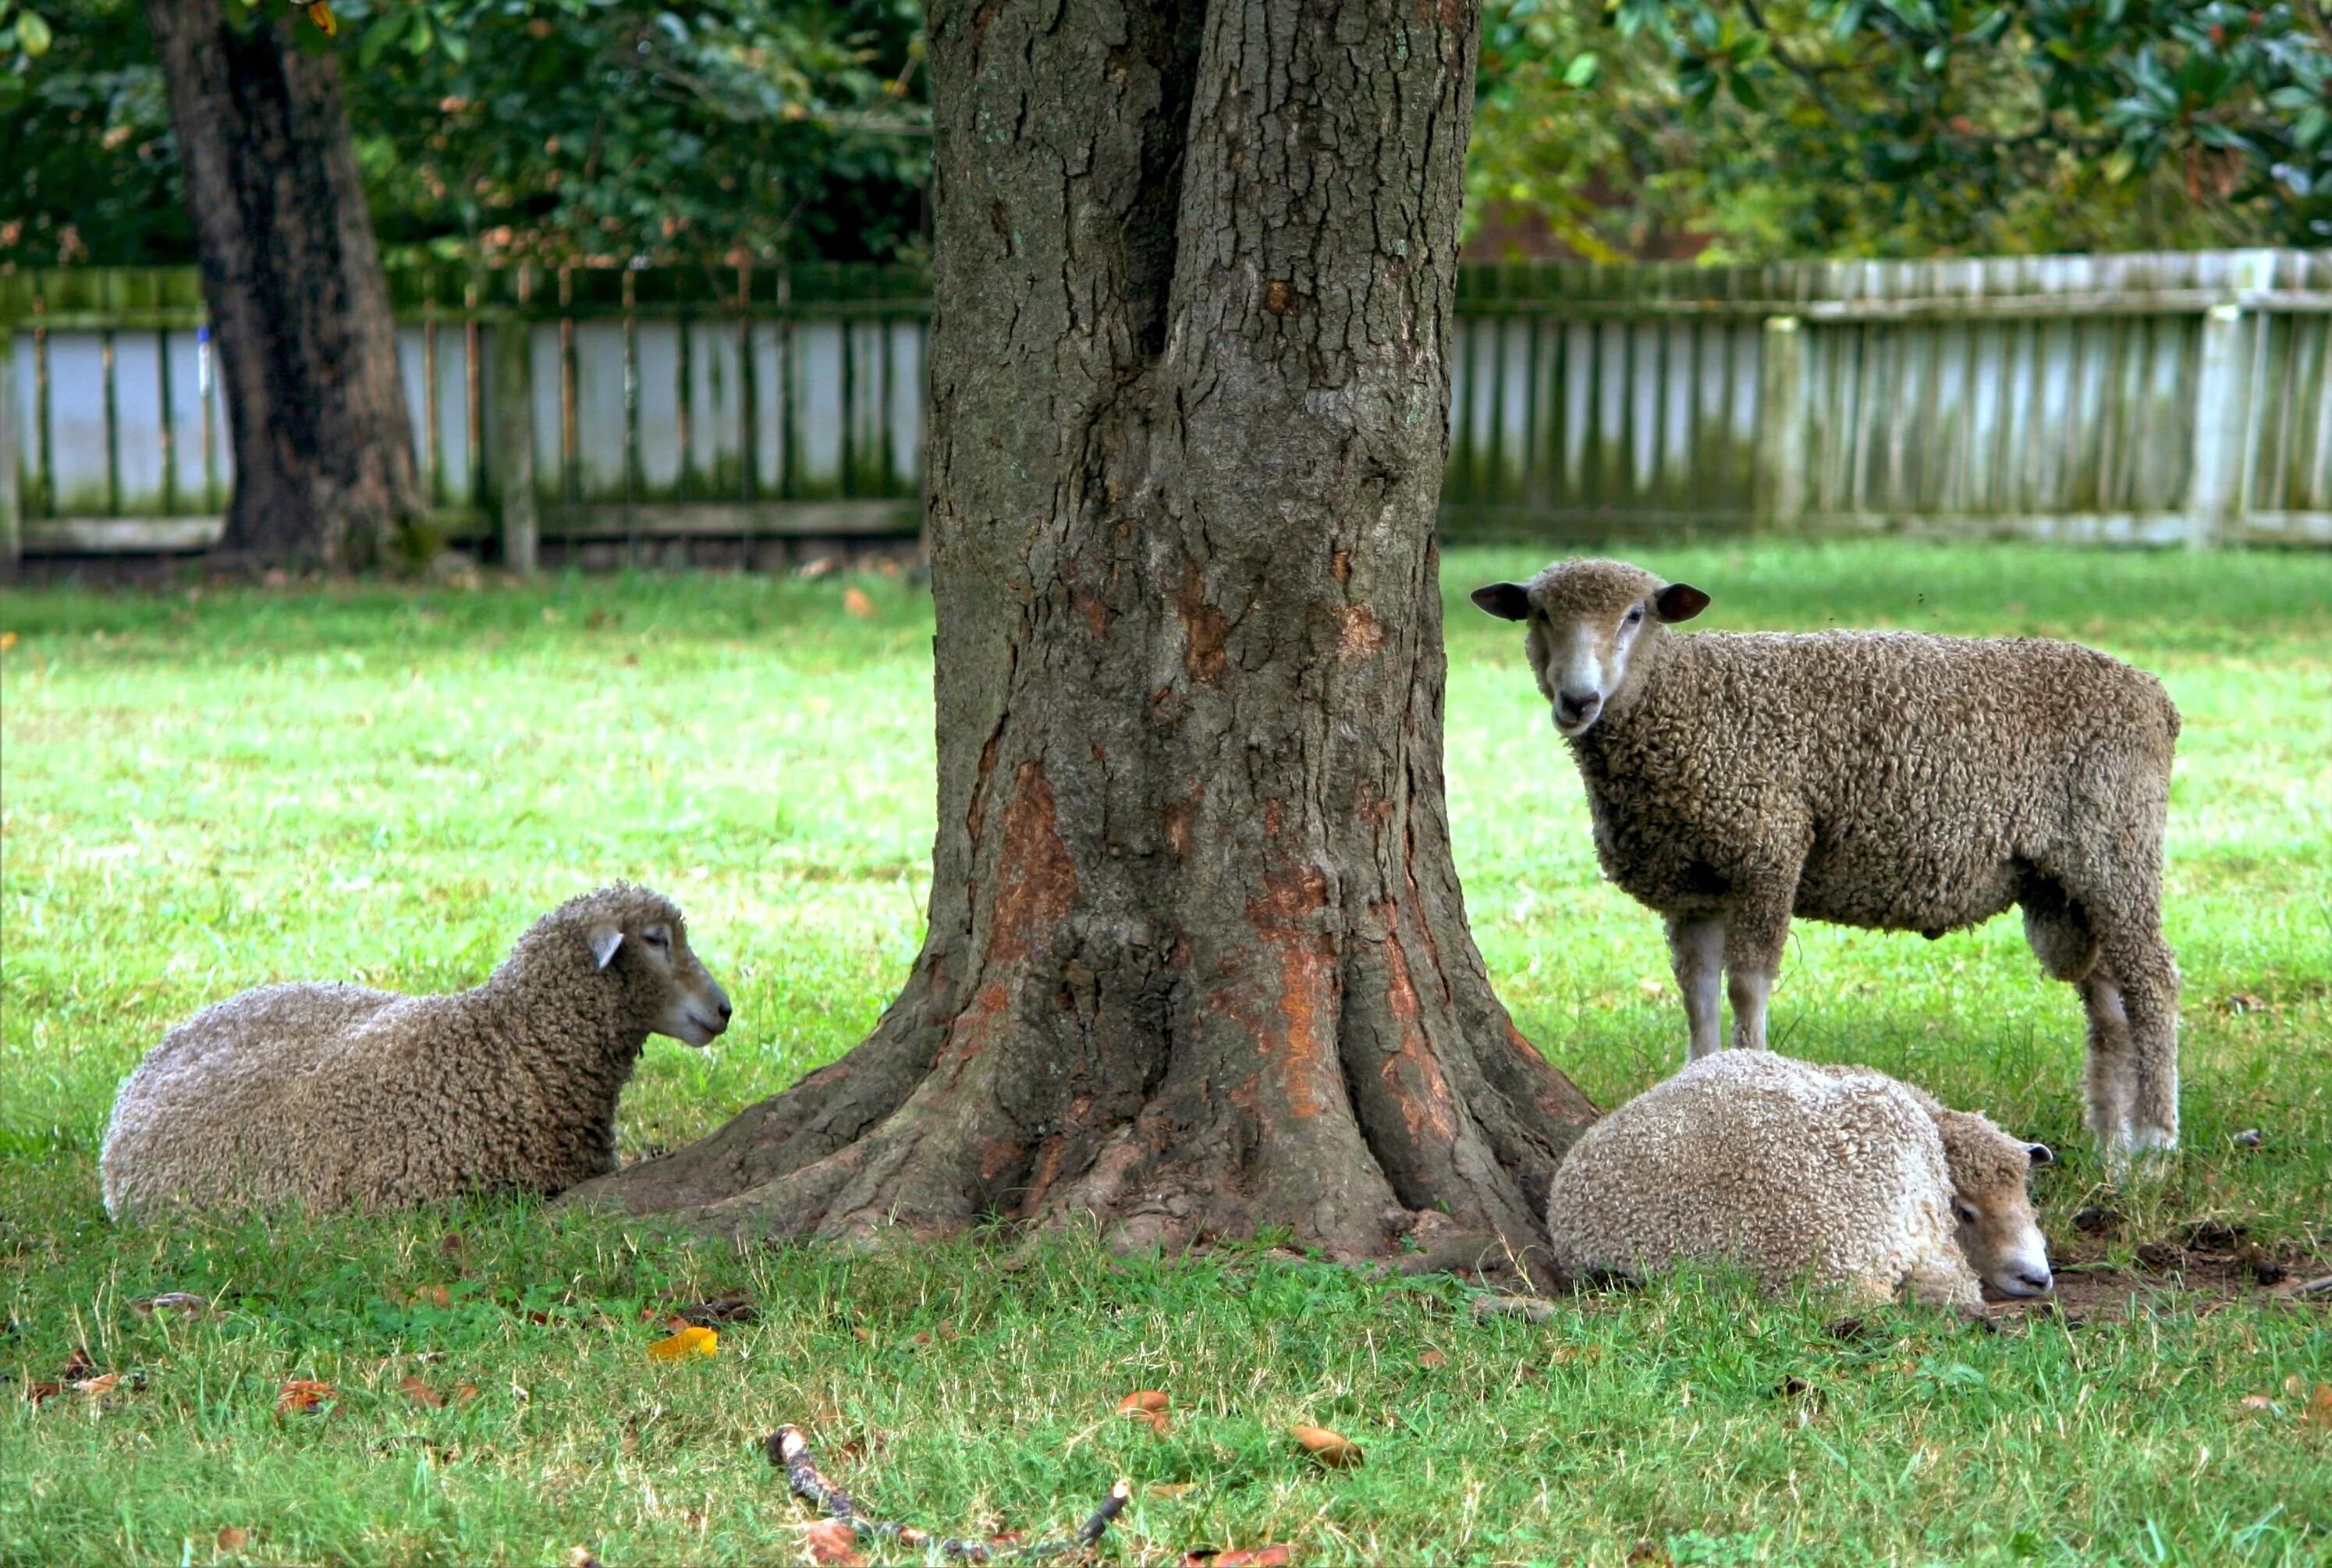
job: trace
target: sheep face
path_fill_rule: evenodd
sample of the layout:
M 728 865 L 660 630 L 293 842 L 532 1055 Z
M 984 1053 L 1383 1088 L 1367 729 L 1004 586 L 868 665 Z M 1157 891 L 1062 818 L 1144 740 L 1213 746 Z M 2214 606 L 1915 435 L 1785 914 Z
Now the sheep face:
M 1555 727 L 1566 739 L 1577 739 L 1595 723 L 1620 692 L 1640 647 L 1665 626 L 1693 618 L 1710 602 L 1707 594 L 1688 585 L 1666 583 L 1647 571 L 1615 560 L 1582 559 L 1558 563 L 1539 573 L 1529 584 L 1497 583 L 1474 590 L 1472 600 L 1488 614 L 1527 624 L 1526 654 L 1542 693 L 1550 704 Z
M 1936 1118 L 1954 1188 L 1952 1203 L 1956 1238 L 1973 1270 L 1997 1290 L 2009 1296 L 2030 1297 L 2046 1294 L 2054 1285 L 2045 1239 L 2039 1227 L 2027 1191 L 2026 1176 L 2032 1167 L 2051 1162 L 2054 1155 L 2045 1144 L 2027 1144 L 2008 1135 L 1984 1118 L 1969 1113 L 1945 1112 Z
M 649 1030 L 695 1047 L 704 1047 L 726 1029 L 732 1011 L 729 998 L 689 947 L 683 925 L 675 912 L 665 913 L 650 910 L 645 917 L 595 923 L 588 933 L 593 956 L 602 971 L 619 962 L 626 990 L 644 999 Z

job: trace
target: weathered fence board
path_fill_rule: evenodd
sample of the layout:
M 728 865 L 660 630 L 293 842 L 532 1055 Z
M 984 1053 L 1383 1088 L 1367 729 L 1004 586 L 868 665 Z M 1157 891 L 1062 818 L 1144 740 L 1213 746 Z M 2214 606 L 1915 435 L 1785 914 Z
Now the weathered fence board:
M 2332 253 L 2244 252 L 1736 267 L 1547 265 L 1469 268 L 1460 283 L 1443 525 L 1452 535 L 1519 537 L 1750 528 L 2030 536 L 2134 543 L 2256 541 L 2332 543 Z M 412 272 L 394 275 L 402 368 L 425 493 L 445 531 L 530 563 L 541 539 L 627 540 L 913 532 L 919 517 L 927 304 L 924 276 L 908 269 L 819 267 L 781 272 Z M 73 271 L 0 279 L 0 550 L 195 550 L 213 537 L 233 479 L 225 413 L 192 272 Z

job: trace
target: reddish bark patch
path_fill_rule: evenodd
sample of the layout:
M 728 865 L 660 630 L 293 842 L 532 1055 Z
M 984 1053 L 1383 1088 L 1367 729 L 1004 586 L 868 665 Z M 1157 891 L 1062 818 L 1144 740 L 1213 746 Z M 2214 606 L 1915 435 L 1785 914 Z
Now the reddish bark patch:
M 999 884 L 990 909 L 991 926 L 987 955 L 989 962 L 1013 962 L 1027 959 L 1076 904 L 1080 892 L 1078 875 L 1057 828 L 1054 792 L 1039 764 L 1033 760 L 1021 763 L 1016 771 L 1014 796 L 1005 813 L 1004 837 L 998 855 Z
M 1340 658 L 1349 660 L 1364 658 L 1373 655 L 1382 646 L 1385 639 L 1384 628 L 1365 606 L 1351 606 L 1336 613 L 1340 626 L 1337 653 Z
M 1332 556 L 1332 572 L 1339 586 L 1349 586 L 1352 570 L 1350 551 L 1337 550 Z
M 1285 316 L 1296 310 L 1295 297 L 1291 284 L 1285 280 L 1271 280 L 1266 283 L 1264 298 L 1265 308 L 1274 315 Z
M 1205 598 L 1203 580 L 1194 569 L 1187 577 L 1175 603 L 1185 629 L 1184 667 L 1190 679 L 1212 684 L 1219 681 L 1228 669 L 1226 650 L 1231 626 L 1227 617 Z
M 1334 1051 L 1340 978 L 1332 942 L 1317 918 L 1327 904 L 1327 880 L 1315 867 L 1303 865 L 1266 872 L 1263 895 L 1248 903 L 1245 912 L 1263 949 L 1272 956 L 1279 978 L 1277 1051 L 1266 1050 L 1278 1059 L 1289 1112 L 1301 1118 L 1317 1114 L 1331 1103 L 1330 1085 L 1335 1081 Z
M 1169 801 L 1161 810 L 1161 826 L 1171 853 L 1178 862 L 1187 859 L 1191 846 L 1193 828 L 1197 814 L 1205 794 L 1204 785 L 1194 781 L 1189 792 Z
M 1386 943 L 1389 966 L 1388 1004 L 1399 1032 L 1399 1049 L 1385 1061 L 1381 1072 L 1387 1090 L 1395 1097 L 1404 1125 L 1412 1140 L 1445 1143 L 1456 1137 L 1456 1123 L 1448 1084 L 1422 1028 L 1420 1005 L 1405 955 L 1397 936 Z

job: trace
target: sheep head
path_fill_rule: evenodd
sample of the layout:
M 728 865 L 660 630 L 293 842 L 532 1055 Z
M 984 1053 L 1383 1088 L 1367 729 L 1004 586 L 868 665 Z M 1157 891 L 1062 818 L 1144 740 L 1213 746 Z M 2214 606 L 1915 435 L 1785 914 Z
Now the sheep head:
M 2028 1297 L 2048 1293 L 2053 1283 L 2047 1248 L 2029 1197 L 2026 1179 L 2031 1168 L 2054 1161 L 2049 1146 L 2017 1140 L 1980 1114 L 1937 1108 L 1932 1112 L 1942 1142 L 1954 1191 L 1952 1202 L 1958 1243 L 1976 1274 L 2006 1296 Z
M 1645 643 L 1657 638 L 1662 626 L 1690 619 L 1706 607 L 1710 596 L 1687 584 L 1671 584 L 1625 562 L 1599 559 L 1581 559 L 1552 564 L 1526 584 L 1496 583 L 1476 589 L 1471 597 L 1476 605 L 1495 617 L 1527 624 L 1526 653 L 1542 693 L 1551 705 L 1555 728 L 1567 739 L 1578 739 L 1610 708 Z
M 652 890 L 619 883 L 564 904 L 559 913 L 583 933 L 594 969 L 611 975 L 622 988 L 631 1009 L 647 1030 L 697 1047 L 705 1046 L 725 1030 L 732 1013 L 729 999 L 689 946 L 684 921 L 676 904 Z

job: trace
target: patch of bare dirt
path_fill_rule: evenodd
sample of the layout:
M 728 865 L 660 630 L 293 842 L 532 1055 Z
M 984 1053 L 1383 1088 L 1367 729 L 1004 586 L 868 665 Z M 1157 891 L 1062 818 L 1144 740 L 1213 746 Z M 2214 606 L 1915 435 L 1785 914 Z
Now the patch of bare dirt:
M 2054 1315 L 2073 1324 L 2125 1316 L 2136 1308 L 2208 1309 L 2239 1301 L 2279 1302 L 2304 1308 L 2332 1309 L 2332 1259 L 2278 1254 L 2244 1241 L 2239 1229 L 2206 1225 L 2190 1229 L 2182 1238 L 2153 1241 L 2137 1248 L 2136 1267 L 2119 1267 L 2100 1260 L 2062 1259 L 2056 1270 L 2056 1287 L 2047 1297 L 1987 1300 L 1987 1315 L 1994 1323 Z

